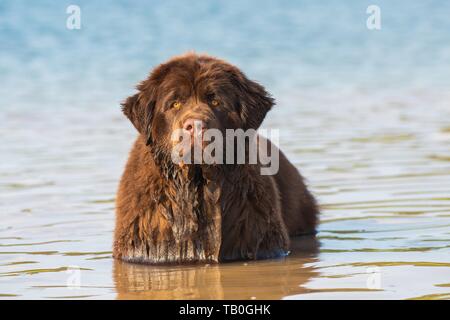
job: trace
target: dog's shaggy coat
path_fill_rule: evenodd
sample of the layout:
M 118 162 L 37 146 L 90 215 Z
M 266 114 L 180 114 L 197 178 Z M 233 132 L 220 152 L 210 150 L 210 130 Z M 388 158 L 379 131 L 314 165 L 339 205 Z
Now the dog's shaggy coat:
M 148 263 L 177 263 L 203 261 L 215 262 L 228 260 L 268 258 L 277 257 L 289 251 L 289 236 L 314 232 L 318 213 L 315 199 L 307 189 L 299 172 L 280 151 L 278 173 L 273 176 L 260 175 L 260 164 L 220 165 L 191 165 L 179 166 L 171 161 L 171 134 L 173 130 L 181 128 L 187 119 L 200 119 L 207 128 L 226 129 L 257 129 L 275 102 L 262 86 L 250 80 L 237 68 L 221 60 L 203 55 L 187 54 L 172 59 L 154 69 L 148 78 L 137 86 L 138 92 L 123 103 L 123 111 L 139 132 L 120 183 L 116 201 L 116 223 L 113 253 L 115 257 L 126 261 Z

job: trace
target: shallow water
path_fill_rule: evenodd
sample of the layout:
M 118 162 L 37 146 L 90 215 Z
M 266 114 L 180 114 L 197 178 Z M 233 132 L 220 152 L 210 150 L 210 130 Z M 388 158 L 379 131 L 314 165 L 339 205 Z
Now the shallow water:
M 83 299 L 216 299 L 334 299 L 338 298 L 375 299 L 450 299 L 450 293 L 450 77 L 448 19 L 442 14 L 447 8 L 429 4 L 410 6 L 405 2 L 394 5 L 381 1 L 382 10 L 386 13 L 382 32 L 375 34 L 365 30 L 365 6 L 349 5 L 333 9 L 337 2 L 329 1 L 328 6 L 318 6 L 311 2 L 285 2 L 281 8 L 265 2 L 249 15 L 252 4 L 227 3 L 204 6 L 202 18 L 191 23 L 188 17 L 200 9 L 191 5 L 180 9 L 184 14 L 174 21 L 171 12 L 175 5 L 168 1 L 156 8 L 141 2 L 129 7 L 125 4 L 107 5 L 103 2 L 80 2 L 86 20 L 79 34 L 64 30 L 65 6 L 43 1 L 33 4 L 17 1 L 5 1 L 0 4 L 1 38 L 0 107 L 0 299 Z M 299 238 L 294 241 L 291 255 L 285 259 L 176 267 L 135 265 L 115 262 L 111 257 L 115 189 L 136 132 L 120 113 L 118 104 L 154 64 L 190 48 L 214 53 L 234 62 L 270 89 L 279 104 L 265 119 L 264 128 L 280 128 L 280 147 L 302 172 L 321 205 L 321 222 L 317 239 Z M 337 9 L 338 19 L 328 19 Z M 131 21 L 124 19 L 127 14 L 136 18 Z M 235 21 L 246 21 L 238 27 Z

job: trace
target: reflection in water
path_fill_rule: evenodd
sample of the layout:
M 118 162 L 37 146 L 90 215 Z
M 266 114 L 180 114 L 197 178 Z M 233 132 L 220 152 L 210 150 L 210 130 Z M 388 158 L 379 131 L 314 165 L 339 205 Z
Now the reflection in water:
M 288 295 L 299 294 L 305 292 L 303 286 L 313 277 L 319 274 L 311 264 L 316 261 L 317 241 L 313 238 L 302 238 L 294 240 L 293 252 L 288 258 L 276 260 L 226 263 L 213 265 L 167 266 L 153 266 L 133 264 L 115 260 L 114 265 L 114 278 L 118 299 L 268 299 L 279 299 Z

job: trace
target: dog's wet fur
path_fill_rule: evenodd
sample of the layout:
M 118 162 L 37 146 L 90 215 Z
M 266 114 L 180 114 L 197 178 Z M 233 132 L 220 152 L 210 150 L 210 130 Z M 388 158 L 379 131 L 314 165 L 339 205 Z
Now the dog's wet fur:
M 181 128 L 188 119 L 200 120 L 207 128 L 226 129 L 257 129 L 275 102 L 261 85 L 249 79 L 236 67 L 224 61 L 210 56 L 189 53 L 174 58 L 156 67 L 147 78 L 137 86 L 138 92 L 127 99 L 122 106 L 124 113 L 139 132 L 129 157 L 119 188 L 116 200 L 116 222 L 113 253 L 114 257 L 125 261 L 156 264 L 164 263 L 213 262 L 246 259 L 274 258 L 288 254 L 291 236 L 315 233 L 318 214 L 318 208 L 315 199 L 307 189 L 301 175 L 280 150 L 278 174 L 271 176 L 260 174 L 260 164 L 178 165 L 171 160 L 172 143 L 171 136 L 173 130 Z

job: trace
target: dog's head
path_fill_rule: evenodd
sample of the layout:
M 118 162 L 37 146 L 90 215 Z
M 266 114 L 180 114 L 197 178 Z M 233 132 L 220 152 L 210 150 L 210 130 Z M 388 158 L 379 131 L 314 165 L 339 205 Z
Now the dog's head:
M 148 145 L 161 153 L 170 154 L 173 143 L 171 139 L 174 130 L 183 130 L 193 135 L 196 130 L 195 126 L 200 124 L 201 130 L 210 129 L 217 129 L 223 132 L 227 129 L 257 129 L 261 124 L 266 114 L 274 104 L 273 100 L 261 85 L 248 79 L 238 68 L 224 61 L 205 55 L 187 54 L 172 59 L 154 69 L 146 80 L 137 85 L 138 93 L 128 98 L 122 105 L 124 113 L 146 140 Z

